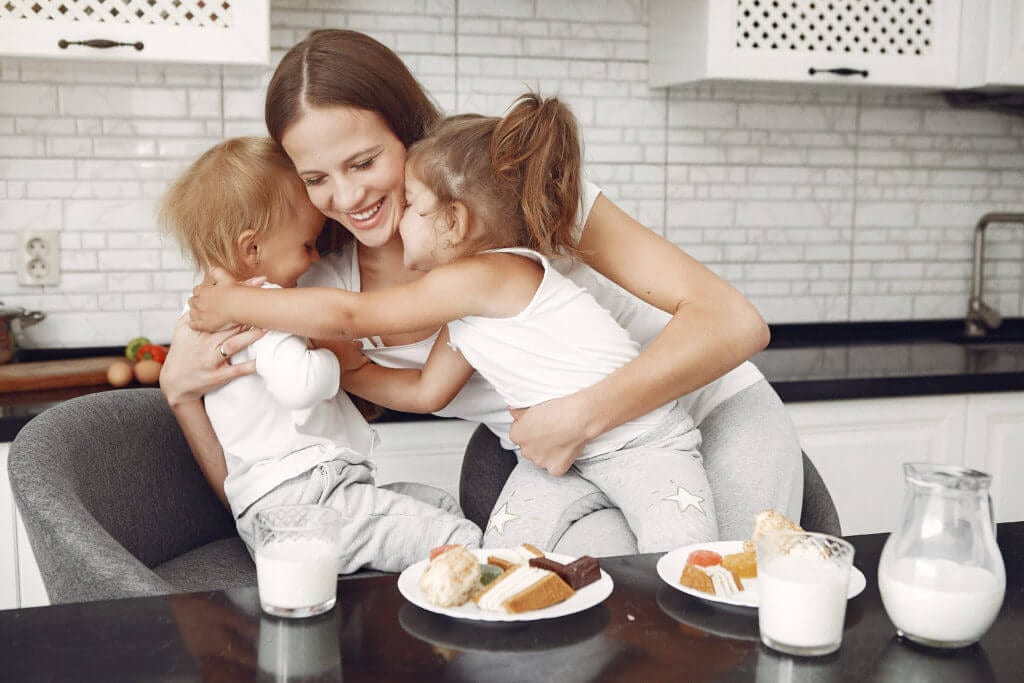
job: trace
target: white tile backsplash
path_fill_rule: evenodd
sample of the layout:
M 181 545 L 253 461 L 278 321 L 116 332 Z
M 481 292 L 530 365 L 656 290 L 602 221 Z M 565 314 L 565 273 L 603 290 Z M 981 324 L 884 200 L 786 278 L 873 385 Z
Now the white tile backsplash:
M 408 0 L 386 3 L 364 0 L 272 0 L 272 54 L 275 61 L 310 30 L 327 26 L 364 30 L 396 49 L 444 110 L 499 114 L 528 86 L 563 97 L 575 110 L 585 139 L 586 174 L 629 213 L 690 252 L 747 294 L 771 323 L 948 318 L 962 316 L 969 291 L 972 228 L 983 212 L 1024 208 L 1024 116 L 950 108 L 938 93 L 745 83 L 698 84 L 657 91 L 647 88 L 645 0 Z M 49 320 L 25 331 L 27 346 L 118 345 L 139 333 L 166 341 L 194 280 L 191 268 L 156 230 L 155 204 L 169 182 L 195 155 L 226 136 L 264 133 L 263 98 L 272 69 L 0 59 L 0 300 L 47 311 Z M 986 249 L 986 298 L 1006 316 L 1024 316 L 1024 228 L 991 226 Z M 18 286 L 12 262 L 16 231 L 54 228 L 62 233 L 62 281 L 55 288 Z

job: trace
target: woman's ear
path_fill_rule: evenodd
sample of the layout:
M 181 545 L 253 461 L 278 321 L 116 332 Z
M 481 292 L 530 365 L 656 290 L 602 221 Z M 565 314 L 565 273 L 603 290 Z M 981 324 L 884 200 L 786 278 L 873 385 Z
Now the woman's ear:
M 236 240 L 236 255 L 240 263 L 255 276 L 255 270 L 259 264 L 259 249 L 256 237 L 256 232 L 250 229 L 242 232 Z

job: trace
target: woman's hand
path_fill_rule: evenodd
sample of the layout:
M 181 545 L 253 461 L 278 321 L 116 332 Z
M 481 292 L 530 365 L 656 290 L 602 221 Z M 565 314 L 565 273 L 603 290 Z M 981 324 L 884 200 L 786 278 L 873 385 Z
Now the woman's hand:
M 236 322 L 228 315 L 227 306 L 230 290 L 243 285 L 236 282 L 225 270 L 218 268 L 212 268 L 207 281 L 193 289 L 193 295 L 188 302 L 189 307 L 190 325 L 194 330 L 213 332 L 227 329 Z
M 580 401 L 575 394 L 541 403 L 528 408 L 509 410 L 514 420 L 509 432 L 509 439 L 518 446 L 524 457 L 554 476 L 564 475 L 582 452 L 588 440 L 593 437 L 584 426 L 584 421 L 588 416 L 580 411 Z
M 183 315 L 177 322 L 167 357 L 164 362 L 160 375 L 160 386 L 169 404 L 173 407 L 192 401 L 198 401 L 207 393 L 225 384 L 232 379 L 255 372 L 255 360 L 232 366 L 227 360 L 234 354 L 263 336 L 265 331 L 261 329 L 243 329 L 237 326 L 226 330 L 212 333 L 201 332 L 190 328 L 187 316 Z

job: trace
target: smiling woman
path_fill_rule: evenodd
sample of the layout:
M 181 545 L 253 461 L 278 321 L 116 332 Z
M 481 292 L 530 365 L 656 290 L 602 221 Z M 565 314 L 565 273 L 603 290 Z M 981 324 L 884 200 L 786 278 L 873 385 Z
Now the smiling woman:
M 485 424 L 487 438 L 473 439 L 490 457 L 467 455 L 462 504 L 475 522 L 486 527 L 492 504 L 515 459 L 507 449 L 517 447 L 520 455 L 548 469 L 569 467 L 590 440 L 678 398 L 702 425 L 705 460 L 722 538 L 744 538 L 756 511 L 772 506 L 795 518 L 800 514 L 801 459 L 794 429 L 778 397 L 747 359 L 766 345 L 769 331 L 759 314 L 742 295 L 680 249 L 627 216 L 594 185 L 587 183 L 574 229 L 580 260 L 561 259 L 554 266 L 595 296 L 644 348 L 637 358 L 589 388 L 518 412 L 516 423 L 498 394 L 476 374 L 440 414 Z M 399 226 L 404 206 L 404 152 L 439 118 L 435 106 L 399 58 L 385 46 L 356 31 L 326 30 L 313 33 L 286 53 L 268 87 L 266 114 L 268 130 L 290 156 L 314 205 L 349 234 L 340 254 L 324 257 L 299 283 L 367 292 L 414 281 L 423 275 L 406 267 Z M 174 343 L 197 350 L 207 345 L 209 353 L 171 355 L 161 384 L 212 486 L 222 487 L 223 456 L 202 406 L 201 395 L 242 370 L 225 371 L 215 350 L 219 342 L 232 352 L 252 342 L 246 337 L 204 336 L 179 325 Z M 636 546 L 621 516 L 605 498 L 579 512 L 581 519 L 554 543 L 562 552 L 592 555 L 633 552 Z M 363 351 L 375 365 L 418 369 L 424 366 L 438 329 L 362 339 Z M 487 486 L 472 484 L 482 478 L 492 482 Z

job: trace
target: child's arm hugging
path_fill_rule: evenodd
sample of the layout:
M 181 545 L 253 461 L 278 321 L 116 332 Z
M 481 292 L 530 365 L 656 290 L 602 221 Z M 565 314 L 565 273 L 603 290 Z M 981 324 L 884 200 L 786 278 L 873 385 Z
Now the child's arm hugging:
M 450 347 L 447 326 L 441 330 L 423 368 L 405 369 L 384 368 L 373 363 L 367 363 L 356 370 L 342 372 L 342 389 L 390 409 L 416 413 L 429 413 L 439 411 L 452 400 L 473 373 L 473 369 L 458 351 Z

